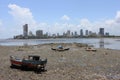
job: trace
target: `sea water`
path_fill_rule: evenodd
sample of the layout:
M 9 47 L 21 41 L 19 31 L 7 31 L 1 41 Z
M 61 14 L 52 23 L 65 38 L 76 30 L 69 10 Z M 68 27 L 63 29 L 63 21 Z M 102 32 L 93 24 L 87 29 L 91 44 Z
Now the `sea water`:
M 120 50 L 120 46 L 119 48 L 120 44 L 120 39 L 118 38 L 119 39 L 115 38 L 59 38 L 55 39 L 8 39 L 0 40 L 0 45 L 9 46 L 14 46 L 29 45 L 36 45 L 40 44 L 55 43 L 85 43 L 89 45 L 92 45 L 97 48 L 105 48 L 116 49 Z

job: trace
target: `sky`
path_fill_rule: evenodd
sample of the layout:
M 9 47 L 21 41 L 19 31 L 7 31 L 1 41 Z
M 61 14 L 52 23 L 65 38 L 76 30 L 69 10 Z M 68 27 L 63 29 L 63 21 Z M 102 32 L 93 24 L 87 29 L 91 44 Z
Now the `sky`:
M 82 28 L 85 33 L 85 30 L 90 30 L 97 33 L 99 32 L 99 28 L 105 28 L 105 32 L 109 32 L 112 35 L 120 35 L 120 0 L 1 0 L 0 3 L 0 39 L 7 38 L 11 38 L 16 35 L 23 34 L 23 26 L 24 24 L 28 24 L 29 28 L 29 31 L 32 31 L 34 35 L 35 33 L 35 31 L 38 30 L 43 30 L 44 33 L 48 32 L 50 34 L 59 33 L 61 34 L 66 31 L 69 30 L 72 32 L 77 31 L 79 35 L 80 28 L 81 30 Z

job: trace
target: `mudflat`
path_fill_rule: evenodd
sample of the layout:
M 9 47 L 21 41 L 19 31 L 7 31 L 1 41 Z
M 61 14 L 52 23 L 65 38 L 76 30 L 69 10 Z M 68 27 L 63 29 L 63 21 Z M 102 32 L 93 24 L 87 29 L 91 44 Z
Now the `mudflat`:
M 93 51 L 85 51 L 86 45 L 74 43 L 60 43 L 58 44 L 46 44 L 27 46 L 0 46 L 0 80 L 120 80 L 120 50 L 116 50 L 100 48 L 97 48 L 95 52 Z M 11 69 L 10 66 L 10 60 L 9 60 L 11 55 L 16 56 L 20 58 L 26 57 L 29 55 L 38 55 L 42 57 L 40 58 L 47 58 L 48 60 L 48 62 L 46 66 L 47 71 L 40 74 L 37 74 L 33 71 L 25 71 L 18 69 Z M 58 45 L 62 45 L 66 48 L 70 48 L 69 50 L 65 51 L 55 51 L 50 49 L 53 48 L 54 48 L 58 46 Z

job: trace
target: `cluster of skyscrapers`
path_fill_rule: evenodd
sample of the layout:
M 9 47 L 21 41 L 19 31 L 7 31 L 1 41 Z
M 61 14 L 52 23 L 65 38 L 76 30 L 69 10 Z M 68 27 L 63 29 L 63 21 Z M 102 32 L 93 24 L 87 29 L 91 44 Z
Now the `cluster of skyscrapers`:
M 23 25 L 23 34 L 21 35 L 14 36 L 15 39 L 31 39 L 46 38 L 72 38 L 87 37 L 100 37 L 109 36 L 109 35 L 108 31 L 107 33 L 105 33 L 104 28 L 100 28 L 98 33 L 93 32 L 88 30 L 83 31 L 83 29 L 80 29 L 79 33 L 76 31 L 72 32 L 69 30 L 65 31 L 67 32 L 62 32 L 64 33 L 60 35 L 59 33 L 54 34 L 50 35 L 49 35 L 47 31 L 46 34 L 43 34 L 43 30 L 38 30 L 36 31 L 36 35 L 33 34 L 32 31 L 29 31 L 29 34 L 28 31 L 28 24 L 24 24 L 26 25 Z
M 47 35 L 43 34 L 43 30 L 38 30 L 36 31 L 36 35 L 33 34 L 32 31 L 29 31 L 28 33 L 28 24 L 24 24 L 26 25 L 23 25 L 23 34 L 15 36 L 14 35 L 14 39 L 27 39 L 32 38 L 30 39 L 34 38 L 32 39 L 37 38 L 46 38 L 46 36 Z

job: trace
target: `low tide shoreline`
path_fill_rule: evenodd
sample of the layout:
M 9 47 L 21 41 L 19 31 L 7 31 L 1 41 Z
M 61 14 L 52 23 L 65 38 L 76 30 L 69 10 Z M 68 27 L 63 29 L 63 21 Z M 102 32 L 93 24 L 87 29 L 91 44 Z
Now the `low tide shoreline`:
M 63 39 L 23 39 L 15 40 L 17 39 L 11 40 L 0 40 L 0 45 L 3 46 L 1 45 L 6 46 L 16 46 L 31 45 L 36 45 L 43 44 L 58 43 L 85 43 L 90 45 L 94 45 L 94 47 L 99 48 L 107 48 L 120 50 L 119 44 L 120 46 L 120 40 L 115 38 L 110 38 L 112 39 L 108 38 L 101 38 L 103 39 L 99 38 L 88 38 L 90 39 L 82 38 L 71 38 L 67 39 L 69 38 L 65 38 Z
M 58 43 L 54 44 L 54 43 L 52 44 L 45 44 L 26 46 L 0 46 L 0 65 L 1 63 L 0 70 L 0 79 L 3 80 L 120 80 L 120 58 L 120 50 L 107 49 L 101 48 L 96 48 L 97 52 L 87 51 L 85 49 L 87 45 L 86 44 L 68 43 Z M 33 72 L 35 71 L 22 71 L 18 69 L 11 69 L 10 66 L 9 56 L 12 55 L 17 56 L 21 58 L 25 56 L 27 57 L 29 55 L 38 55 L 42 57 L 40 58 L 47 58 L 48 60 L 47 66 L 46 67 L 47 71 L 42 73 L 43 74 L 37 74 Z M 70 50 L 61 52 L 51 50 L 52 47 L 57 47 L 58 45 L 62 45 L 65 47 L 70 48 Z

